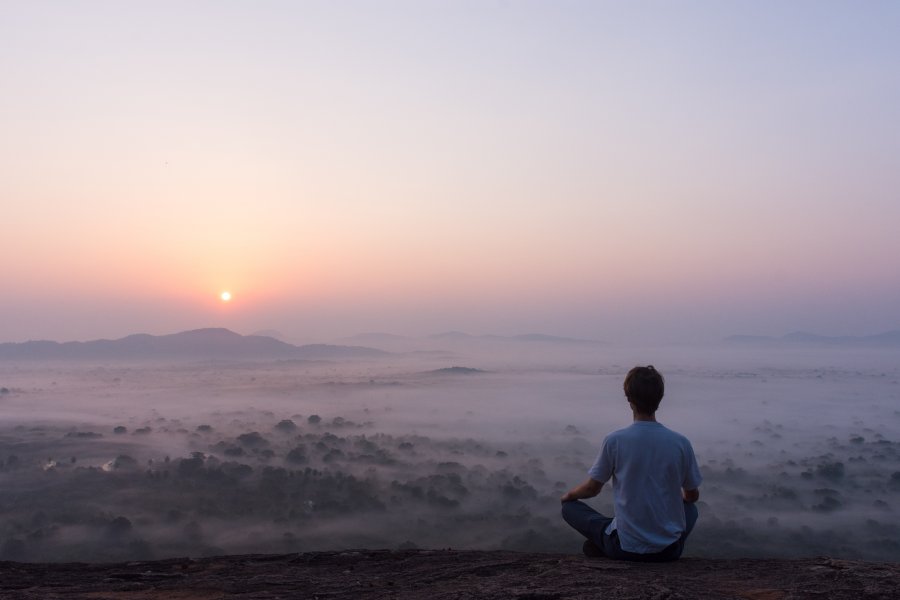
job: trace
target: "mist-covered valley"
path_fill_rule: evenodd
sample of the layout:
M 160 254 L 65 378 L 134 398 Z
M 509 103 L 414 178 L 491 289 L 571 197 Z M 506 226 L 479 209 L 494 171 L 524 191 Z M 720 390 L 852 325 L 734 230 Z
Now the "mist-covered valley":
M 625 374 L 634 364 L 653 364 L 666 376 L 667 388 L 657 419 L 691 438 L 702 470 L 700 520 L 685 549 L 688 556 L 828 556 L 900 561 L 900 353 L 896 348 L 749 347 L 731 344 L 714 347 L 614 348 L 598 344 L 527 340 L 447 338 L 421 346 L 396 342 L 388 354 L 329 360 L 3 360 L 0 371 L 0 558 L 25 561 L 114 560 L 252 552 L 284 552 L 352 548 L 460 548 L 579 552 L 581 539 L 559 517 L 559 495 L 584 479 L 606 432 L 629 425 L 631 416 L 620 385 Z M 611 513 L 612 490 L 608 487 L 590 504 Z

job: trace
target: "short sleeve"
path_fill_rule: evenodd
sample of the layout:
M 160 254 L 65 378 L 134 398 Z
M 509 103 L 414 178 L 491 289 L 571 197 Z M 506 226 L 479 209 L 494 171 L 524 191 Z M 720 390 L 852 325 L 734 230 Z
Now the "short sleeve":
M 594 463 L 588 472 L 589 477 L 594 480 L 605 484 L 612 476 L 613 472 L 614 458 L 614 447 L 608 436 L 603 443 L 600 451 Z

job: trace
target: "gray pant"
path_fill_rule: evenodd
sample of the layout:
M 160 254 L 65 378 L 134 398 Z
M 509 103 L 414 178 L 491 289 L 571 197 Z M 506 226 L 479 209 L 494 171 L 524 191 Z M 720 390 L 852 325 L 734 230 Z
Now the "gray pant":
M 686 529 L 680 538 L 660 552 L 648 554 L 642 554 L 629 552 L 622 549 L 619 540 L 617 530 L 607 535 L 606 530 L 613 517 L 606 517 L 581 501 L 570 501 L 562 503 L 562 515 L 565 521 L 589 540 L 606 556 L 613 559 L 648 562 L 659 562 L 675 560 L 680 557 L 683 551 L 685 541 L 692 530 L 698 518 L 698 510 L 695 504 L 684 502 Z

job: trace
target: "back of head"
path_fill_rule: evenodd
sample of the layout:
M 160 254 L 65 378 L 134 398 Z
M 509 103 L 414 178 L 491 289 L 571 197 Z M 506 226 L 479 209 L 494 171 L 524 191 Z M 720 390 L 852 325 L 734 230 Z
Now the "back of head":
M 650 364 L 646 367 L 640 366 L 635 367 L 628 372 L 624 381 L 624 392 L 629 402 L 633 403 L 638 411 L 644 414 L 651 414 L 655 413 L 664 394 L 664 380 L 662 375 Z

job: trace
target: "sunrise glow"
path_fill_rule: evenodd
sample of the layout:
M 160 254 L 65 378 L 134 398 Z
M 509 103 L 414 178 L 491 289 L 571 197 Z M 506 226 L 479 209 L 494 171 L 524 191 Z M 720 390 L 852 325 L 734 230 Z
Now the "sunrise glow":
M 900 282 L 891 258 L 899 255 L 900 89 L 899 3 L 826 3 L 809 11 L 803 3 L 650 3 L 583 2 L 559 3 L 309 2 L 300 3 L 138 3 L 2 2 L 0 28 L 5 91 L 0 120 L 4 224 L 0 305 L 0 341 L 105 337 L 214 325 L 249 331 L 276 328 L 299 339 L 329 340 L 369 330 L 414 335 L 450 330 L 515 334 L 533 331 L 619 341 L 716 340 L 737 332 L 774 335 L 797 329 L 850 336 L 897 328 Z

